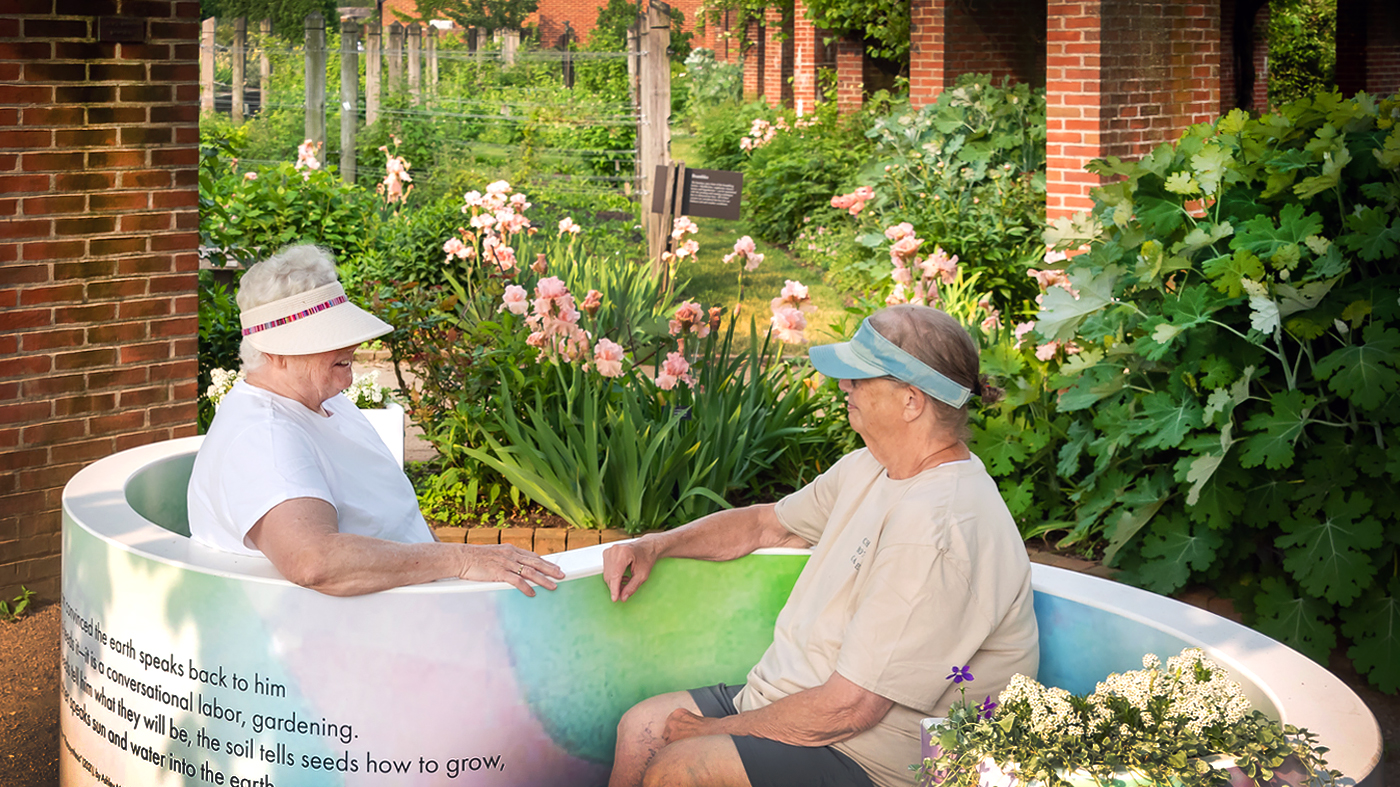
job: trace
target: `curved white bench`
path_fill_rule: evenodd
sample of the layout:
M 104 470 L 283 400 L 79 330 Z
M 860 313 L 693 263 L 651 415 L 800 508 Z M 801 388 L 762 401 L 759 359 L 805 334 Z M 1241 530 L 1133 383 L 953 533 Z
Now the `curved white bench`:
M 729 563 L 676 560 L 661 563 L 645 590 L 625 605 L 612 604 L 600 579 L 602 546 L 551 555 L 569 575 L 558 590 L 531 599 L 503 584 L 444 581 L 348 599 L 328 597 L 283 581 L 266 560 L 210 552 L 185 536 L 185 487 L 200 437 L 135 448 L 97 462 L 74 477 L 63 493 L 63 655 L 60 761 L 61 784 L 169 784 L 366 784 L 600 785 L 607 781 L 617 719 L 630 704 L 656 693 L 718 682 L 739 683 L 771 640 L 773 622 L 807 556 L 802 550 L 774 550 Z M 1144 651 L 1168 657 L 1187 645 L 1200 645 L 1243 684 L 1252 701 L 1265 712 L 1318 733 L 1331 750 L 1329 762 L 1357 784 L 1380 785 L 1381 740 L 1375 720 L 1351 690 L 1311 660 L 1243 626 L 1172 600 L 1093 577 L 1037 565 L 1033 575 L 1042 640 L 1042 681 L 1084 692 L 1107 672 L 1138 668 Z

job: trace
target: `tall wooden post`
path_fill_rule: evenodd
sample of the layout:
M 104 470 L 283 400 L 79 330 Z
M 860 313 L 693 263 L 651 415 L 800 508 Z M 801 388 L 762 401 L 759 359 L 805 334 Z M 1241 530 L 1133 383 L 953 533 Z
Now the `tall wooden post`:
M 272 33 L 272 23 L 270 19 L 262 19 L 259 24 L 260 35 L 258 44 L 259 54 L 259 112 L 261 113 L 268 103 L 271 86 L 271 62 L 268 52 L 268 48 Z
M 519 30 L 503 30 L 499 32 L 502 45 L 501 55 L 504 63 L 508 65 L 515 65 L 521 35 Z
M 353 184 L 356 178 L 356 133 L 358 122 L 358 52 L 359 26 L 352 20 L 341 21 L 341 74 L 340 97 L 341 102 L 340 175 L 345 182 Z
M 401 92 L 403 85 L 403 26 L 395 20 L 389 27 L 389 34 L 387 39 L 388 80 L 387 91 L 392 94 Z
M 430 26 L 427 31 L 426 47 L 428 91 L 430 96 L 435 98 L 437 89 L 439 75 L 437 54 L 438 30 L 435 26 Z
M 574 85 L 574 65 L 572 55 L 572 46 L 575 36 L 570 22 L 566 20 L 564 32 L 562 38 L 562 46 L 561 69 L 564 88 L 572 89 Z
M 200 113 L 210 113 L 214 111 L 215 101 L 214 86 L 216 30 L 217 18 L 211 17 L 203 20 L 201 28 L 200 61 Z
M 421 104 L 421 84 L 422 80 L 421 53 L 422 30 L 418 24 L 414 23 L 407 29 L 407 63 L 408 81 L 411 104 L 416 106 Z
M 366 70 L 365 94 L 366 98 L 366 125 L 371 126 L 377 122 L 380 107 L 382 74 L 382 26 L 376 18 L 366 26 Z
M 639 147 L 638 165 L 641 169 L 638 177 L 641 182 L 647 240 L 654 275 L 662 275 L 664 271 L 661 255 L 665 248 L 671 227 L 662 227 L 663 216 L 649 211 L 654 189 L 660 186 L 654 182 L 656 166 L 669 164 L 670 68 L 667 52 L 670 42 L 670 7 L 659 0 L 651 0 L 641 29 L 639 125 L 638 129 Z
M 234 36 L 231 49 L 231 83 L 232 91 L 231 118 L 234 125 L 240 125 L 244 122 L 245 108 L 247 30 L 247 20 L 245 16 L 234 19 Z
M 320 143 L 321 151 L 325 151 L 326 135 L 326 73 L 327 55 L 325 41 L 325 23 L 321 13 L 312 11 L 305 19 L 305 137 L 315 143 Z

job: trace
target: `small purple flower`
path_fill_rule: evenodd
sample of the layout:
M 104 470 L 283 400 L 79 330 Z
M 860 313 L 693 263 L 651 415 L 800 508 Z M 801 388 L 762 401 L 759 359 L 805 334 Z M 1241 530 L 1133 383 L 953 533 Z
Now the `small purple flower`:
M 959 684 L 965 681 L 970 682 L 974 680 L 974 677 L 970 671 L 970 664 L 962 667 L 954 666 L 950 675 L 945 678 L 947 680 L 953 680 L 955 685 Z
M 995 709 L 999 706 L 997 702 L 993 701 L 991 697 L 987 696 L 982 704 L 978 705 L 978 710 L 983 718 L 988 720 L 992 719 Z

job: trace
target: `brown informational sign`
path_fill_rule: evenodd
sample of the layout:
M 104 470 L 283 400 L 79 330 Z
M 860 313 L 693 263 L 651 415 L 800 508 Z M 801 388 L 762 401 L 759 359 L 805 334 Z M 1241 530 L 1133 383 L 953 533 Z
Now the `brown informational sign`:
M 98 33 L 97 38 L 99 42 L 144 42 L 146 38 L 146 20 L 142 18 L 134 18 L 107 16 L 98 18 Z
M 698 169 L 684 169 L 684 187 L 680 202 L 680 215 L 699 218 L 739 219 L 743 179 L 742 173 L 730 171 Z M 667 199 L 675 194 L 667 186 L 675 167 L 657 166 L 655 179 L 656 187 L 651 211 L 664 214 Z

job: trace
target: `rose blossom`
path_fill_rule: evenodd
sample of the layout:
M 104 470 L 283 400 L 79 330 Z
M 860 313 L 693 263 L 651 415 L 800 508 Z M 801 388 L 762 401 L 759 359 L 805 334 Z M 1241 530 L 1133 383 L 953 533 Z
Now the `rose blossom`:
M 921 263 L 924 278 L 932 278 L 936 276 L 946 284 L 951 284 L 956 281 L 958 256 L 953 254 L 950 258 L 940 246 L 936 246 L 933 255 Z
M 884 233 L 887 238 L 892 241 L 898 241 L 905 237 L 914 236 L 914 231 L 912 225 L 908 221 L 892 226 L 886 229 Z

